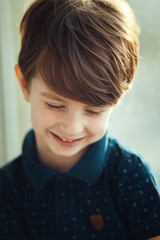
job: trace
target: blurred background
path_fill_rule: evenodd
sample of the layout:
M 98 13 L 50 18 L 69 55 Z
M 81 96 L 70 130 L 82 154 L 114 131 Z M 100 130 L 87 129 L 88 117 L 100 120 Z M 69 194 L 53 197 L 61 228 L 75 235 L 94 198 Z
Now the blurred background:
M 131 147 L 137 152 L 144 156 L 147 162 L 151 165 L 153 170 L 157 176 L 160 184 L 160 13 L 160 0 L 126 0 L 132 7 L 136 16 L 140 32 L 140 61 L 138 70 L 135 77 L 132 90 L 122 99 L 121 103 L 111 117 L 110 122 L 110 134 L 118 139 L 121 143 Z M 31 128 L 29 106 L 24 100 L 20 92 L 14 71 L 14 67 L 17 62 L 17 58 L 20 48 L 19 24 L 24 12 L 26 8 L 32 1 L 22 0 L 0 0 L 0 57 L 0 166 L 10 161 L 21 153 L 21 147 L 23 139 L 27 131 Z

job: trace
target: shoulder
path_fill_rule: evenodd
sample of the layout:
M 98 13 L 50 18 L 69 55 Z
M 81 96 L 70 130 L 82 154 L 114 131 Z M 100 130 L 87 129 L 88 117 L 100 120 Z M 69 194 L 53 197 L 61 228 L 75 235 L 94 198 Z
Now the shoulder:
M 13 174 L 18 172 L 22 166 L 22 157 L 21 155 L 11 161 L 7 163 L 3 166 L 0 168 L 0 176 L 2 177 L 4 175 L 8 175 L 9 177 L 9 174 Z
M 148 239 L 155 234 L 160 235 L 160 197 L 158 187 L 149 166 L 143 158 L 128 148 L 124 147 L 115 140 L 111 138 L 110 142 L 108 164 L 107 172 L 109 181 L 109 189 L 112 200 L 115 208 L 118 214 L 124 222 L 128 225 L 132 232 L 135 236 L 135 239 L 140 239 L 140 235 L 142 239 Z
M 144 158 L 142 155 L 138 154 L 130 148 L 126 146 L 123 145 L 116 140 L 111 138 L 109 142 L 109 149 L 107 157 L 108 158 L 107 163 L 109 172 L 114 172 L 117 176 L 118 177 L 119 175 L 119 181 L 120 179 L 135 178 L 135 179 L 139 176 L 152 178 L 153 182 L 154 180 L 152 170 L 149 164 Z M 147 178 L 146 181 L 147 183 Z
M 6 165 L 0 169 L 0 239 L 26 239 L 26 231 L 26 227 L 24 219 L 24 215 L 25 195 L 25 181 L 23 177 L 22 157 L 20 156 Z
M 155 197 L 160 204 L 159 191 L 159 187 L 157 182 L 148 163 L 144 159 L 143 157 L 137 154 L 129 148 L 122 145 L 115 140 L 111 138 L 110 143 L 107 164 L 106 168 L 109 182 L 111 196 L 117 204 L 122 204 L 125 200 L 130 201 L 136 198 L 141 198 L 145 196 L 151 199 Z
M 24 180 L 24 172 L 23 167 L 22 156 L 20 156 L 5 165 L 0 169 L 0 191 L 6 194 L 10 192 L 15 190 L 15 188 L 21 184 L 23 184 Z

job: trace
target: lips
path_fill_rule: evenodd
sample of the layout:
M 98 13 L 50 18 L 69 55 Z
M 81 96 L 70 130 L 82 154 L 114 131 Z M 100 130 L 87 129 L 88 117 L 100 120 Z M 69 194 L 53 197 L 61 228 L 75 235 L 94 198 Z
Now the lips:
M 61 137 L 60 137 L 57 135 L 51 132 L 52 135 L 56 141 L 56 142 L 62 146 L 67 147 L 71 147 L 75 146 L 79 143 L 85 138 L 83 137 L 84 138 L 74 139 L 69 139 Z

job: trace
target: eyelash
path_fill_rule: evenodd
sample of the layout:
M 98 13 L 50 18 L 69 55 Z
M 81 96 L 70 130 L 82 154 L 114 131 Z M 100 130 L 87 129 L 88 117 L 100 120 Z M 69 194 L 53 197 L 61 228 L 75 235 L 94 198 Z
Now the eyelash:
M 99 115 L 103 112 L 102 111 L 98 112 L 94 112 L 94 111 L 87 110 L 88 113 L 94 115 Z
M 52 105 L 46 102 L 47 107 L 50 109 L 56 110 L 60 110 L 65 107 L 63 106 L 58 106 Z
M 55 110 L 59 111 L 64 109 L 64 106 L 57 106 L 50 104 L 46 102 L 46 104 L 48 108 L 57 111 Z M 92 115 L 100 115 L 103 111 L 98 112 L 90 111 L 92 110 L 87 110 L 88 113 Z

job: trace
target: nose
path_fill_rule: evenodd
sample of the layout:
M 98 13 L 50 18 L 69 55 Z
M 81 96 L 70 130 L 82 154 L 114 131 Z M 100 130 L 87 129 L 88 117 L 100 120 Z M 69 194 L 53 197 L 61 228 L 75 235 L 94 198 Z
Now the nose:
M 66 135 L 63 137 L 70 137 L 81 136 L 82 131 L 83 133 L 84 127 L 84 118 L 80 112 L 78 111 L 71 111 L 73 112 L 69 111 L 71 112 L 66 113 L 61 122 L 61 131 Z

